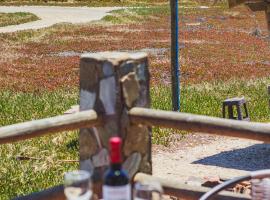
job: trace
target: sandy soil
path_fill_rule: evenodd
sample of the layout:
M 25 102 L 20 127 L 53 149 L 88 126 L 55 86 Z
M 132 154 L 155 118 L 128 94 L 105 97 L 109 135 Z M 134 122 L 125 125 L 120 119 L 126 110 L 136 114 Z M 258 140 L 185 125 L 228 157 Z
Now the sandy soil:
M 171 148 L 166 148 L 158 146 L 154 146 L 153 151 L 153 170 L 154 176 L 166 178 L 170 179 L 171 178 L 186 182 L 193 177 L 205 178 L 211 176 L 218 176 L 222 178 L 229 178 L 242 175 L 250 171 L 258 170 L 268 168 L 270 168 L 270 145 L 260 142 L 251 140 L 216 136 L 212 136 L 199 134 L 191 134 L 181 142 L 175 143 Z

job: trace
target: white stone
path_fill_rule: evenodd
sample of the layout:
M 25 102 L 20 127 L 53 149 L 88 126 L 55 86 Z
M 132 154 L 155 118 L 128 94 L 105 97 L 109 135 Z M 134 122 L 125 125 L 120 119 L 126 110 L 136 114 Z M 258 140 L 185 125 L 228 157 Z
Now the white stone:
M 81 89 L 80 94 L 80 110 L 82 111 L 86 110 L 93 109 L 96 98 L 96 94 L 92 92 L 90 92 L 86 90 Z
M 104 79 L 100 81 L 100 89 L 99 94 L 100 92 L 100 98 L 102 102 L 105 109 L 107 115 L 110 115 L 115 114 L 116 95 L 116 82 L 114 77 L 110 77 L 105 79 Z

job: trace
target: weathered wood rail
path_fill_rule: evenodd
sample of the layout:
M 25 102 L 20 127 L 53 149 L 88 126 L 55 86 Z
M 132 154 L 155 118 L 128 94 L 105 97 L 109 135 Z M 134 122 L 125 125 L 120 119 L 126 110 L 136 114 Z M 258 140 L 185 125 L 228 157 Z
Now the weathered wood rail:
M 81 57 L 80 66 L 80 112 L 56 117 L 21 123 L 0 128 L 0 144 L 9 143 L 58 132 L 70 130 L 80 129 L 79 143 L 80 145 L 80 169 L 92 171 L 94 168 L 93 182 L 94 180 L 94 192 L 101 196 L 102 175 L 108 164 L 108 141 L 111 136 L 117 135 L 123 138 L 123 147 L 122 152 L 124 160 L 123 166 L 128 171 L 131 178 L 135 180 L 151 179 L 152 177 L 145 174 L 152 174 L 151 144 L 151 127 L 155 126 L 227 136 L 246 138 L 270 142 L 270 125 L 261 123 L 245 122 L 191 114 L 150 109 L 150 94 L 149 83 L 150 75 L 148 69 L 148 58 L 146 54 L 142 53 L 126 54 L 128 53 L 107 53 L 86 54 Z M 158 179 L 164 187 L 167 194 L 173 195 L 192 200 L 198 199 L 208 189 L 201 187 L 192 187 L 180 182 L 168 180 Z M 59 200 L 64 199 L 63 187 L 57 186 L 48 190 L 16 199 L 45 199 Z M 246 200 L 248 197 L 227 192 L 218 195 L 216 199 Z
M 261 123 L 241 121 L 206 116 L 187 113 L 180 113 L 176 112 L 134 107 L 128 113 L 129 119 L 132 124 L 140 125 L 141 124 L 149 126 L 154 126 L 196 132 L 218 135 L 250 139 L 267 142 L 270 142 L 270 124 L 266 123 Z M 87 128 L 102 124 L 102 116 L 98 117 L 95 111 L 89 110 L 67 115 L 60 116 L 39 120 L 26 122 L 3 127 L 0 128 L 0 144 L 16 142 L 17 141 L 41 136 L 47 134 L 57 133 L 63 131 L 69 131 L 81 128 Z
M 176 129 L 197 132 L 226 136 L 243 138 L 250 139 L 267 142 L 270 142 L 270 124 L 265 123 L 261 123 L 241 121 L 212 117 L 187 113 L 181 113 L 141 108 L 133 108 L 129 111 L 130 121 L 133 123 L 138 124 L 142 124 L 150 126 L 156 126 Z
M 264 11 L 265 13 L 265 18 L 267 23 L 268 33 L 270 36 L 270 1 L 268 0 L 228 0 L 229 7 L 232 8 L 241 4 L 244 4 L 249 7 L 250 10 L 254 12 L 258 12 Z
M 169 180 L 167 179 L 154 177 L 150 175 L 141 173 L 139 173 L 135 176 L 134 181 L 156 181 L 160 182 L 163 187 L 165 193 L 172 196 L 181 197 L 185 199 L 186 200 L 197 200 L 205 193 L 209 190 L 209 189 L 210 188 L 187 185 L 182 182 L 177 180 L 177 179 L 173 180 Z M 221 193 L 212 199 L 210 200 L 250 200 L 251 198 L 247 195 L 240 194 L 236 194 L 231 192 L 221 192 Z
M 88 110 L 90 111 L 85 111 L 69 115 L 65 115 L 48 118 L 11 125 L 10 126 L 0 127 L 0 144 L 16 142 L 16 141 L 28 139 L 41 136 L 45 134 L 50 134 L 62 131 L 78 129 L 84 127 L 91 127 L 100 124 L 101 120 L 97 116 L 96 112 L 92 110 Z

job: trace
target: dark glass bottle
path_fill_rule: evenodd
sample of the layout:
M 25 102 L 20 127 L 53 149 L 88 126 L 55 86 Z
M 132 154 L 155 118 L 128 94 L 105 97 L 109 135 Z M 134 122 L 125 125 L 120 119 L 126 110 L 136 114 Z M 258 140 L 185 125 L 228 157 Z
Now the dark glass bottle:
M 112 137 L 110 140 L 110 159 L 111 163 L 110 167 L 105 174 L 104 178 L 103 189 L 103 199 L 106 200 L 131 200 L 131 188 L 129 183 L 129 179 L 127 173 L 122 169 L 121 148 L 121 142 L 122 144 L 121 138 L 117 137 Z

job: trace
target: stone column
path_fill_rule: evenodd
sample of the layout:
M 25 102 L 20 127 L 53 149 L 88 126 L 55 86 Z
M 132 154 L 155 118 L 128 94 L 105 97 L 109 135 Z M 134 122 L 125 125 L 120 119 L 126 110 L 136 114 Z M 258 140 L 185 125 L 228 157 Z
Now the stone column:
M 149 82 L 148 59 L 146 53 L 130 53 L 108 52 L 100 52 L 102 53 L 85 54 L 81 56 L 80 65 L 80 111 L 94 109 L 103 119 L 103 125 L 92 128 L 84 128 L 80 130 L 80 135 L 79 139 L 80 147 L 80 168 L 86 170 L 94 170 L 93 178 L 95 183 L 95 192 L 100 194 L 103 174 L 109 164 L 108 153 L 108 141 L 111 136 L 120 136 L 123 140 L 123 152 L 124 167 L 128 172 L 131 179 L 136 172 L 152 173 L 151 152 L 151 128 L 140 125 L 133 125 L 129 123 L 127 111 L 133 107 L 150 107 Z

